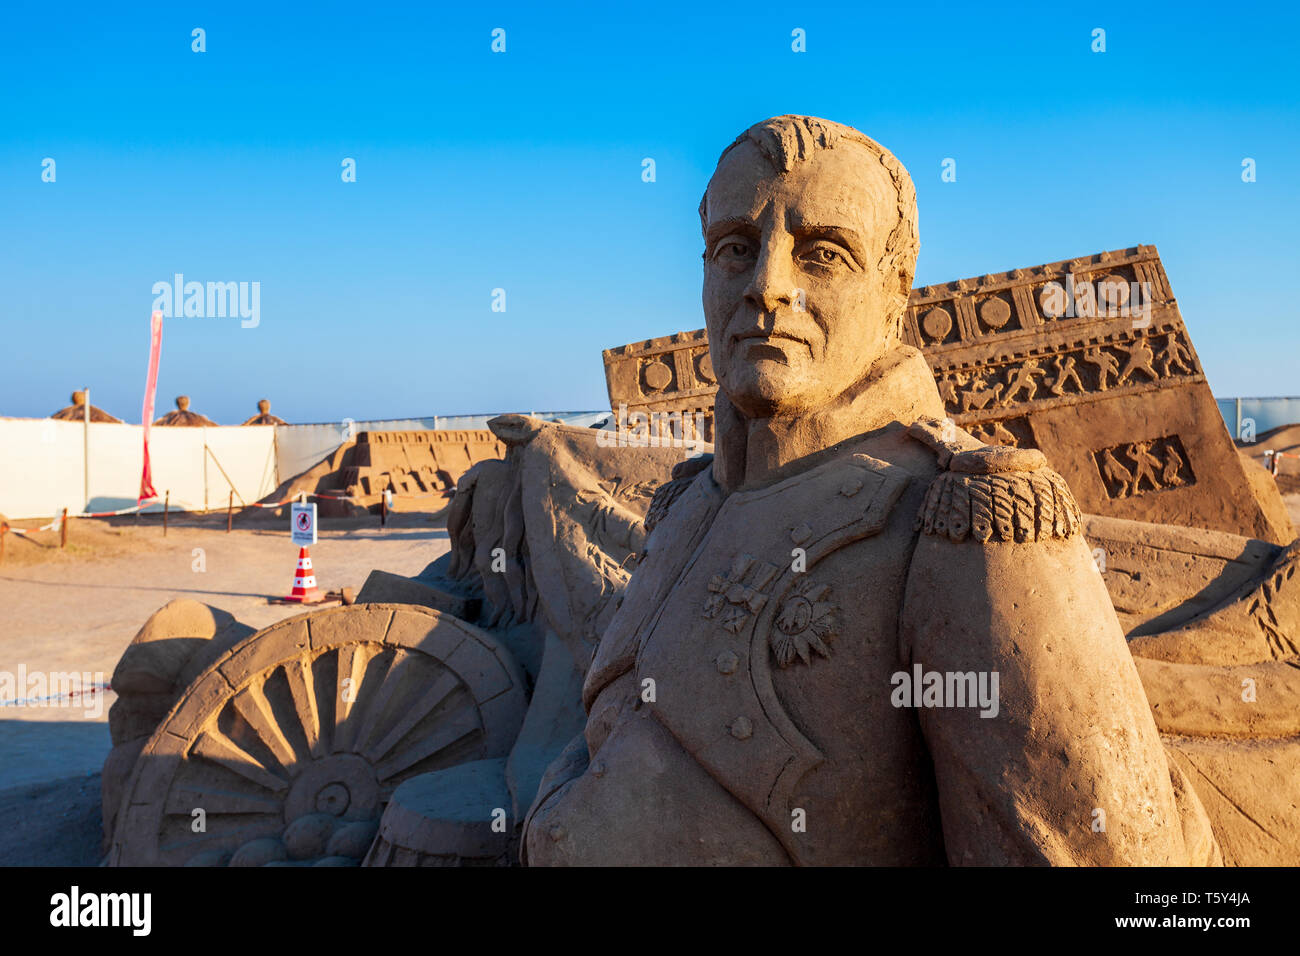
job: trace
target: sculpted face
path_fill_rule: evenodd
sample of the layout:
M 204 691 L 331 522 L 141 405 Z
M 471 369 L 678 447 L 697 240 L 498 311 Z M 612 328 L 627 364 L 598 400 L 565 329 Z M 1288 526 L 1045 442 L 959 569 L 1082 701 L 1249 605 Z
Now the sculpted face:
M 906 301 L 898 275 L 882 275 L 879 268 L 886 241 L 897 220 L 897 195 L 888 172 L 868 149 L 852 142 L 818 150 L 787 173 L 778 173 L 754 144 L 745 140 L 726 154 L 707 189 L 703 299 L 713 366 L 721 388 L 741 413 L 751 418 L 799 414 L 828 404 L 858 381 L 884 352 L 895 346 L 895 323 Z

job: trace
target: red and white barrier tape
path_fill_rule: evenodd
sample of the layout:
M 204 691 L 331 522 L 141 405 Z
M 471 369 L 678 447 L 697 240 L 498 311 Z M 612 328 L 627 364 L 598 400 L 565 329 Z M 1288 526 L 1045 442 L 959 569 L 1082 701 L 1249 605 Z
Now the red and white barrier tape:
M 159 499 L 155 497 L 143 501 L 135 506 L 112 511 L 69 513 L 67 518 L 93 518 L 125 515 L 137 512 L 148 505 L 158 503 Z M 23 535 L 57 529 L 64 518 L 60 515 L 54 517 L 49 524 L 34 529 L 22 529 L 10 526 L 8 530 L 13 533 Z M 280 502 L 272 503 L 254 502 L 240 505 L 241 508 L 275 509 L 284 507 L 298 501 L 301 496 L 295 496 Z M 306 498 L 352 501 L 360 501 L 358 497 L 341 494 L 318 493 L 307 493 Z M 435 492 L 424 495 L 393 495 L 392 499 L 432 497 L 443 493 Z M 449 488 L 446 493 L 454 492 L 455 488 Z
M 0 707 L 21 707 L 48 706 L 50 702 L 64 700 L 75 700 L 81 697 L 93 697 L 104 692 L 113 691 L 109 682 L 100 682 L 87 685 L 78 689 L 67 692 L 37 697 L 4 700 L 0 700 Z
M 56 518 L 48 524 L 38 528 L 28 529 L 23 529 L 12 527 L 7 528 L 10 532 L 21 535 L 27 535 L 44 531 L 57 529 L 62 521 L 62 516 Z

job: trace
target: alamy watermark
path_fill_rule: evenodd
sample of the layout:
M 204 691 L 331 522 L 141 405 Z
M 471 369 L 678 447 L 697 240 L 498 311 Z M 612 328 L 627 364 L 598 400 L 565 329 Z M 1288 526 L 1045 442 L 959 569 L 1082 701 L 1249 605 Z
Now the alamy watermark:
M 163 317 L 212 318 L 239 317 L 243 328 L 256 328 L 260 322 L 260 281 L 210 282 L 185 281 L 183 273 L 176 273 L 170 283 L 164 280 L 153 284 L 151 294 L 155 296 L 152 310 L 162 313 Z
M 0 670 L 0 707 L 48 708 L 57 707 L 82 709 L 84 717 L 97 720 L 103 713 L 105 693 L 109 688 L 103 672 L 62 672 L 28 671 L 25 664 L 20 664 L 17 673 Z
M 702 410 L 693 413 L 680 411 L 664 412 L 629 411 L 626 403 L 620 403 L 614 419 L 605 427 L 597 430 L 597 442 L 600 447 L 657 447 L 699 449 L 708 442 L 705 437 L 707 413 Z
M 148 936 L 151 931 L 151 911 L 152 897 L 150 892 L 82 892 L 75 883 L 67 893 L 57 893 L 51 896 L 50 925 L 57 928 L 96 927 L 129 928 L 135 937 Z
M 995 718 L 999 712 L 999 673 L 995 671 L 942 672 L 936 671 L 924 671 L 920 663 L 913 665 L 911 672 L 899 671 L 892 674 L 891 683 L 894 687 L 890 699 L 893 706 L 900 708 L 980 708 L 980 718 Z
M 1151 310 L 1152 296 L 1149 282 L 1125 282 L 1116 278 L 1104 278 L 1096 282 L 1085 280 L 1076 282 L 1073 273 L 1067 273 L 1064 285 L 1055 281 L 1047 282 L 1039 292 L 1039 301 L 1045 315 L 1051 318 L 1100 317 L 1113 318 L 1135 316 L 1133 328 L 1147 328 L 1151 323 Z

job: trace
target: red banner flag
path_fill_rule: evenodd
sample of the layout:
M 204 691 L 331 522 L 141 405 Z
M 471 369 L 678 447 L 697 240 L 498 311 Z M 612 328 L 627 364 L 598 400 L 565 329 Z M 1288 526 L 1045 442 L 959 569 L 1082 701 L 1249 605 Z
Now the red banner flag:
M 148 499 L 157 497 L 152 481 L 149 447 L 149 439 L 151 426 L 154 415 L 158 368 L 160 356 L 163 316 L 162 311 L 153 311 L 151 318 L 151 346 L 142 413 L 143 439 L 143 469 L 138 504 Z

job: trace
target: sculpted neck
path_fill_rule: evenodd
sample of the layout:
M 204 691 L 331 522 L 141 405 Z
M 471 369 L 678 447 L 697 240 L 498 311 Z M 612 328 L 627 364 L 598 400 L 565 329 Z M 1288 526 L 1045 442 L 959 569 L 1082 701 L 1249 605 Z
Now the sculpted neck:
M 715 402 L 715 478 L 726 491 L 759 486 L 817 464 L 838 445 L 896 422 L 905 427 L 922 416 L 943 418 L 946 413 L 928 364 L 918 350 L 901 344 L 883 356 L 855 386 L 830 405 L 803 415 L 745 418 L 720 391 Z

